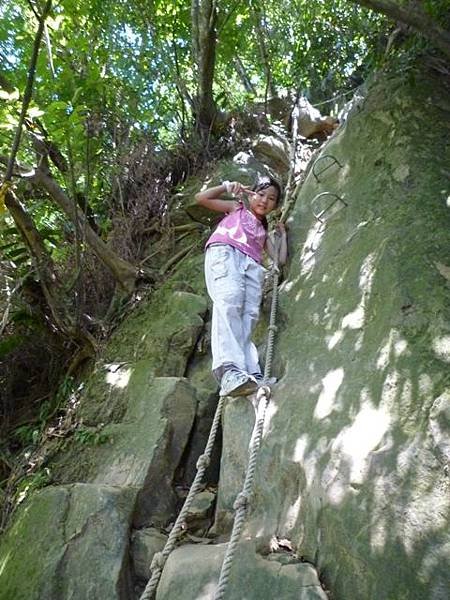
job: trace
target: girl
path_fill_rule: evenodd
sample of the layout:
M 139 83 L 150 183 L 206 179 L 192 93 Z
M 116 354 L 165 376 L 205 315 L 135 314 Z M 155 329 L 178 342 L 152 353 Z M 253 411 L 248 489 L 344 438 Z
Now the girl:
M 273 258 L 275 253 L 272 241 L 268 238 L 266 216 L 279 204 L 281 193 L 280 185 L 271 177 L 264 177 L 251 189 L 238 182 L 223 182 L 220 186 L 209 188 L 195 195 L 198 203 L 215 211 L 227 213 L 206 243 L 205 275 L 208 292 L 213 302 L 211 342 L 213 359 L 212 371 L 221 383 L 220 396 L 247 395 L 254 392 L 263 378 L 259 364 L 256 347 L 251 340 L 251 334 L 258 320 L 264 277 L 264 269 L 261 265 L 263 248 Z M 285 263 L 287 254 L 286 233 L 284 225 L 280 223 L 276 226 L 281 237 L 278 260 L 280 265 Z M 237 195 L 247 194 L 249 202 L 248 208 L 241 202 L 224 200 L 219 197 L 225 193 Z

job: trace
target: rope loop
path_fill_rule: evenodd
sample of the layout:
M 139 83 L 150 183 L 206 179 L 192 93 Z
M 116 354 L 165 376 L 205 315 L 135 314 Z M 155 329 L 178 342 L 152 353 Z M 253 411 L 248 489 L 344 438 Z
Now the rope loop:
M 273 331 L 275 334 L 278 330 L 278 326 L 276 325 L 269 325 L 268 328 L 269 331 Z
M 262 400 L 260 399 L 266 398 L 267 399 L 271 397 L 271 389 L 268 385 L 264 385 L 258 388 L 256 396 L 257 400 Z
M 210 458 L 207 454 L 204 454 L 200 455 L 196 463 L 196 466 L 197 470 L 203 468 L 207 469 L 210 464 Z
M 162 571 L 165 565 L 167 558 L 162 552 L 158 552 L 154 554 L 154 555 L 151 562 L 150 568 L 152 572 L 156 570 L 160 570 Z
M 242 508 L 246 509 L 249 503 L 250 499 L 248 495 L 244 492 L 240 492 L 236 498 L 236 499 L 233 505 L 233 509 L 236 511 Z

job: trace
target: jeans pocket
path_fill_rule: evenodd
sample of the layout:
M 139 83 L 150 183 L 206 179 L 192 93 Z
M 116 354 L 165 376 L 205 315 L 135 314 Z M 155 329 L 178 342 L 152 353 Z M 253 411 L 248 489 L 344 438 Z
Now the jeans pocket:
M 211 262 L 211 270 L 214 281 L 215 280 L 228 276 L 229 268 L 230 250 L 224 246 L 214 247 L 214 253 Z

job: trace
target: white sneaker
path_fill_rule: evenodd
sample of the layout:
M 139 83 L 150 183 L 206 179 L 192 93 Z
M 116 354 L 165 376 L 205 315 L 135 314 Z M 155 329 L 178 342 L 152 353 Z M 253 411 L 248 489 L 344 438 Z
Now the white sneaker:
M 234 397 L 239 396 L 246 396 L 255 392 L 258 386 L 255 378 L 242 371 L 235 369 L 230 369 L 226 371 L 222 377 L 221 382 L 220 396 L 230 396 Z
M 264 379 L 264 375 L 261 373 L 256 373 L 258 374 L 253 373 L 252 376 L 256 381 L 258 385 L 259 386 L 263 385 L 267 385 L 269 386 L 274 385 L 278 381 L 276 377 L 269 377 L 265 382 Z

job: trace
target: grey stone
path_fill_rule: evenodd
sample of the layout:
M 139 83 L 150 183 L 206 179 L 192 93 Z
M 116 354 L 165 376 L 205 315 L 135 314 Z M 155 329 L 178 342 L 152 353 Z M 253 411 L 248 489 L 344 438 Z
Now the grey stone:
M 225 403 L 223 415 L 223 441 L 219 484 L 215 517 L 213 528 L 214 534 L 222 534 L 231 531 L 234 516 L 233 505 L 235 500 L 243 485 L 248 461 L 248 450 L 255 419 L 255 411 L 252 404 L 248 398 L 238 398 L 234 399 L 228 398 Z
M 156 529 L 152 528 L 145 528 L 147 529 L 136 530 L 132 533 L 131 540 L 131 548 L 130 548 L 132 559 L 134 573 L 137 578 L 144 580 L 150 579 L 150 567 L 154 554 L 162 550 L 167 540 L 168 536 Z
M 256 158 L 269 166 L 272 170 L 277 171 L 282 174 L 286 173 L 289 169 L 290 159 L 289 145 L 285 139 L 275 136 L 260 135 L 254 143 L 252 149 Z
M 448 328 L 450 305 L 447 280 L 434 268 L 435 263 L 449 264 L 448 216 L 440 171 L 450 161 L 449 147 L 440 145 L 439 125 L 430 130 L 429 123 L 443 119 L 434 104 L 446 96 L 439 86 L 433 88 L 433 103 L 424 104 L 419 96 L 427 97 L 434 79 L 423 71 L 413 83 L 398 74 L 394 80 L 378 76 L 359 112 L 350 115 L 345 128 L 339 129 L 320 153 L 335 156 L 343 166 L 329 168 L 317 181 L 309 171 L 289 219 L 291 262 L 280 295 L 280 314 L 276 353 L 286 367 L 271 399 L 255 476 L 254 493 L 243 537 L 259 538 L 264 548 L 274 534 L 291 540 L 298 553 L 317 564 L 335 598 L 438 600 L 448 599 L 448 574 L 450 570 L 450 481 L 447 462 L 449 447 L 448 404 Z M 245 464 L 249 439 L 249 418 L 230 409 L 225 414 L 222 466 L 218 495 L 218 517 L 224 522 Z M 311 199 L 326 189 L 346 199 L 348 206 L 320 223 L 312 215 Z M 418 128 L 414 133 L 390 99 L 397 95 L 410 100 Z M 424 130 L 442 151 L 432 160 L 420 140 Z M 410 168 L 407 179 L 393 177 L 394 171 L 406 163 Z M 401 147 L 394 142 L 391 123 L 395 124 L 395 139 L 404 139 Z M 389 162 L 389 168 L 380 168 L 379 156 Z
M 142 362 L 134 366 L 129 386 L 127 411 L 121 423 L 108 425 L 104 430 L 111 442 L 97 448 L 92 452 L 96 467 L 95 483 L 119 486 L 132 486 L 139 489 L 136 511 L 135 526 L 140 527 L 151 522 L 158 525 L 164 525 L 175 510 L 177 503 L 177 498 L 173 490 L 173 477 L 187 444 L 195 415 L 197 401 L 195 391 L 187 380 L 179 378 L 149 378 L 147 374 L 146 363 Z
M 430 412 L 429 421 L 429 431 L 433 446 L 444 463 L 444 467 L 448 471 L 450 467 L 450 389 L 436 399 L 433 404 Z
M 225 598 L 232 600 L 271 600 L 275 598 L 286 600 L 326 600 L 327 596 L 322 589 L 315 570 L 310 564 L 298 562 L 285 565 L 275 560 L 270 560 L 254 552 L 252 543 L 241 543 L 237 546 Z M 165 566 L 155 600 L 173 600 L 183 589 L 183 599 L 188 600 L 212 600 L 216 589 L 227 544 L 209 546 L 195 545 L 185 545 L 175 550 L 170 556 Z
M 122 600 L 131 592 L 128 563 L 128 534 L 134 503 L 134 491 L 87 484 L 75 484 L 68 486 L 49 487 L 35 494 L 20 510 L 13 525 L 4 536 L 0 549 L 0 600 L 7 600 L 27 598 L 27 600 L 96 600 L 103 598 Z
M 303 137 L 308 138 L 320 133 L 330 134 L 337 126 L 337 119 L 330 116 L 322 116 L 319 110 L 311 105 L 305 97 L 300 97 L 298 104 L 299 132 Z
M 204 491 L 197 493 L 194 497 L 191 505 L 187 513 L 186 518 L 186 522 L 191 522 L 196 521 L 200 519 L 204 519 L 208 518 L 211 514 L 214 504 L 216 496 L 215 492 L 208 490 L 204 490 Z

